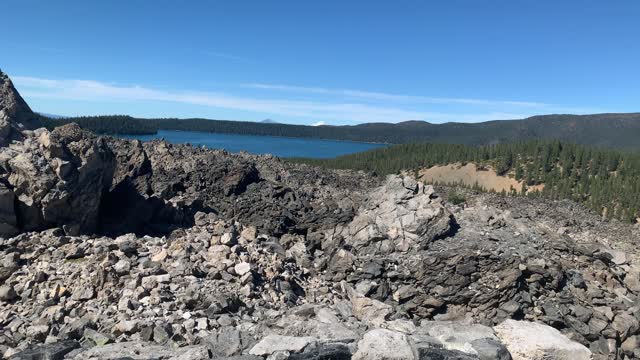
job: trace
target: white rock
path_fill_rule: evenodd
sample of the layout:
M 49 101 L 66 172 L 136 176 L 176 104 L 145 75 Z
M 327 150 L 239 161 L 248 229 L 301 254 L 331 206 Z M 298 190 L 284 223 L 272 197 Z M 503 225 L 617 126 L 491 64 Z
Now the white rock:
M 275 335 L 269 335 L 264 338 L 251 349 L 249 353 L 252 355 L 261 356 L 265 356 L 270 355 L 276 352 L 289 351 L 287 352 L 296 353 L 301 352 L 308 344 L 315 342 L 316 339 L 312 337 L 299 337 Z
M 494 327 L 494 329 L 497 335 L 510 352 L 513 360 L 545 360 L 549 359 L 562 360 L 590 360 L 592 355 L 590 350 L 584 346 L 576 342 L 571 340 L 557 330 L 549 326 L 539 323 L 524 321 L 518 321 L 509 319 Z
M 196 328 L 199 330 L 207 330 L 208 328 L 208 319 L 206 318 L 200 318 L 196 320 Z
M 609 252 L 612 256 L 612 262 L 617 265 L 622 265 L 626 263 L 627 263 L 627 259 L 626 254 L 624 251 L 616 250 L 609 250 Z
M 250 264 L 246 262 L 242 262 L 240 263 L 239 263 L 234 266 L 234 269 L 237 275 L 242 276 L 246 274 L 251 271 L 251 264 Z
M 358 349 L 351 359 L 356 360 L 411 360 L 415 359 L 414 354 L 408 340 L 407 336 L 401 333 L 383 329 L 375 329 L 366 333 L 358 343 Z
M 471 343 L 476 340 L 483 339 L 499 340 L 493 330 L 489 327 L 479 324 L 474 324 L 461 322 L 439 321 L 423 321 L 420 327 L 425 329 L 427 334 L 443 343 L 444 347 L 449 350 L 458 350 L 466 353 L 477 354 Z
M 159 283 L 169 283 L 171 280 L 171 275 L 169 274 L 164 274 L 160 275 L 156 275 L 156 281 Z

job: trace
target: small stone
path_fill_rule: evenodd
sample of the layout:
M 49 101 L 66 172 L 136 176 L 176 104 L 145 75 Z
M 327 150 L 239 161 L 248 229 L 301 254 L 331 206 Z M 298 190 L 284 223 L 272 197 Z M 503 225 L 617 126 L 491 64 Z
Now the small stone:
M 252 287 L 249 285 L 245 285 L 240 289 L 239 293 L 245 297 L 249 297 L 251 295 L 252 291 Z
M 124 296 L 119 299 L 118 304 L 117 306 L 119 311 L 126 311 L 133 308 L 131 301 L 132 300 L 128 297 Z
M 94 330 L 90 328 L 85 328 L 83 336 L 84 336 L 84 338 L 88 339 L 94 342 L 96 346 L 103 346 L 107 344 L 112 343 L 114 340 L 110 335 L 104 334 Z
M 87 328 L 95 328 L 95 324 L 94 321 L 87 317 L 83 317 L 79 319 L 76 319 L 68 324 L 67 325 L 59 336 L 63 338 L 68 338 L 77 340 L 81 339 L 84 334 L 84 330 Z
M 250 242 L 255 241 L 255 240 L 257 236 L 257 231 L 255 227 L 251 226 L 250 227 L 246 227 L 241 233 L 241 237 L 246 240 Z
M 611 260 L 614 264 L 618 265 L 622 265 L 626 263 L 627 263 L 627 259 L 626 254 L 624 251 L 616 250 L 609 250 L 608 252 L 612 255 L 612 259 Z
M 358 343 L 357 347 L 357 351 L 352 358 L 354 360 L 393 360 L 414 359 L 413 351 L 406 335 L 401 333 L 383 329 L 375 329 L 366 333 Z
M 374 299 L 368 298 L 359 294 L 355 290 L 348 288 L 347 292 L 351 301 L 353 315 L 358 319 L 367 323 L 378 325 L 384 323 L 387 317 L 391 314 L 393 310 L 391 306 Z
M 226 314 L 224 314 L 219 317 L 218 316 L 217 323 L 221 326 L 232 326 L 234 323 L 233 319 L 228 315 Z
M 114 328 L 115 332 L 120 334 L 127 333 L 129 334 L 137 332 L 139 329 L 139 324 L 137 320 L 123 320 L 116 324 Z
M 512 315 L 519 311 L 521 307 L 519 303 L 517 301 L 511 300 L 502 305 L 500 308 L 508 314 Z
M 587 323 L 590 319 L 593 313 L 593 310 L 592 310 L 580 305 L 576 305 L 574 312 L 577 319 L 585 323 Z
M 72 295 L 72 299 L 77 301 L 80 300 L 84 301 L 92 299 L 95 295 L 95 291 L 93 287 L 91 286 L 86 286 L 76 290 Z
M 634 265 L 627 271 L 624 279 L 624 283 L 629 290 L 636 292 L 640 292 L 640 266 Z
M 164 274 L 160 275 L 156 275 L 156 281 L 159 283 L 170 283 L 171 281 L 171 275 L 169 274 Z
M 621 344 L 621 348 L 625 353 L 626 354 L 630 356 L 634 354 L 635 349 L 640 349 L 640 337 L 639 335 L 635 335 L 628 338 Z
M 130 261 L 126 260 L 120 260 L 114 264 L 113 268 L 117 274 L 121 275 L 126 274 L 130 272 L 131 265 Z
M 208 328 L 208 319 L 206 318 L 200 318 L 196 320 L 196 329 L 199 330 L 207 330 Z
M 3 285 L 1 286 L 0 287 L 0 301 L 7 302 L 11 301 L 17 298 L 18 297 L 12 285 Z
M 397 302 L 401 303 L 413 297 L 417 294 L 417 291 L 415 286 L 407 285 L 402 285 L 393 295 L 393 299 Z
M 152 341 L 154 337 L 154 327 L 152 326 L 145 326 L 141 328 L 140 333 L 140 337 L 143 341 L 148 342 Z
M 162 262 L 168 257 L 168 253 L 166 249 L 163 248 L 163 249 L 151 257 L 151 260 L 155 262 Z
M 251 271 L 251 264 L 246 262 L 242 262 L 240 263 L 235 265 L 234 268 L 235 271 L 237 275 L 242 276 L 246 274 Z
M 67 294 L 67 289 L 64 287 L 58 284 L 56 284 L 51 290 L 49 294 L 49 298 L 52 299 L 56 299 L 56 300 L 62 297 Z
M 369 278 L 374 279 L 372 278 L 377 278 L 381 276 L 383 271 L 383 267 L 379 264 L 375 262 L 369 262 L 363 267 L 362 271 L 364 275 L 363 277 Z
M 241 336 L 240 332 L 232 326 L 225 326 L 219 330 L 217 336 L 215 345 L 214 350 L 217 354 L 228 357 L 238 354 L 242 351 Z
M 28 327 L 27 326 L 26 333 L 27 337 L 34 339 L 35 341 L 42 342 L 45 340 L 48 334 L 50 329 L 48 325 L 33 325 Z
M 634 316 L 625 314 L 619 314 L 615 316 L 615 317 L 611 325 L 611 327 L 617 331 L 620 335 L 621 339 L 626 339 L 630 334 L 634 334 L 640 327 L 638 320 Z
M 172 330 L 171 326 L 155 326 L 153 329 L 153 341 L 160 344 L 166 343 L 171 337 L 172 335 Z
M 221 236 L 220 241 L 221 244 L 230 247 L 236 244 L 236 238 L 234 233 L 226 233 Z

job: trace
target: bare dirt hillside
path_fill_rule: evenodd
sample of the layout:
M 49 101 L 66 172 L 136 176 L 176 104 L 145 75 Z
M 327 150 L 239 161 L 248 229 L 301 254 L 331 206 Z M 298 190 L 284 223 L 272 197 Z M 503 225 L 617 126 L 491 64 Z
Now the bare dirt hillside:
M 498 175 L 491 167 L 478 168 L 475 163 L 468 163 L 464 165 L 457 163 L 453 164 L 432 167 L 427 169 L 423 169 L 419 171 L 420 180 L 430 183 L 451 184 L 457 184 L 461 183 L 468 186 L 473 186 L 476 184 L 487 190 L 493 190 L 497 192 L 505 191 L 509 192 L 513 189 L 521 193 L 524 184 L 522 181 L 518 181 L 511 177 Z M 527 192 L 543 190 L 544 185 L 529 187 Z

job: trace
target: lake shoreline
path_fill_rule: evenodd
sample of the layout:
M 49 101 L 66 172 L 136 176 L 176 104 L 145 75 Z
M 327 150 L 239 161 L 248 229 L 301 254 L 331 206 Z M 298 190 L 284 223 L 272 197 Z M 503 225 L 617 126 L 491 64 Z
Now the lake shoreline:
M 230 135 L 250 136 L 259 137 L 267 137 L 291 139 L 300 139 L 323 140 L 363 144 L 386 145 L 384 146 L 396 145 L 396 143 L 382 142 L 362 141 L 348 140 L 332 138 L 321 138 L 302 136 L 288 136 L 266 135 L 245 134 L 226 132 L 218 132 L 196 131 L 185 130 L 163 129 L 158 129 L 158 131 L 151 133 L 152 132 L 144 133 L 105 133 L 99 135 L 105 135 L 115 137 L 153 136 L 157 135 L 160 131 L 186 132 L 190 132 L 207 134 Z
M 385 144 L 344 140 L 310 138 L 306 137 L 294 137 L 263 135 L 251 135 L 195 131 L 173 130 L 159 130 L 154 134 L 112 134 L 108 136 L 130 139 L 137 139 L 141 141 L 148 141 L 162 139 L 171 143 L 182 144 L 190 144 L 194 146 L 204 146 L 210 149 L 223 149 L 230 152 L 236 152 L 245 151 L 249 153 L 261 155 L 269 154 L 283 158 L 296 158 L 303 157 L 324 159 L 360 152 L 390 145 Z

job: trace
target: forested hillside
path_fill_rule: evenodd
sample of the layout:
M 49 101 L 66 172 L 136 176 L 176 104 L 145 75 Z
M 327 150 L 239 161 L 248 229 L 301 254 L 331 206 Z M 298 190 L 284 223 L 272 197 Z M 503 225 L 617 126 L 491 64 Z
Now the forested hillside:
M 129 134 L 133 135 L 152 134 L 156 134 L 158 127 L 151 121 L 142 119 L 138 119 L 124 115 L 100 116 L 89 116 L 69 118 L 53 118 L 42 114 L 38 114 L 43 125 L 50 130 L 58 126 L 73 122 L 77 123 L 83 128 L 88 129 L 97 134 Z
M 78 122 L 82 127 L 98 133 L 119 134 L 155 134 L 159 129 L 241 134 L 331 139 L 395 144 L 424 142 L 435 143 L 447 143 L 471 145 L 489 145 L 498 143 L 536 139 L 557 140 L 574 143 L 625 149 L 640 149 L 640 113 L 625 114 L 567 115 L 553 115 L 537 116 L 521 120 L 503 120 L 478 123 L 456 123 L 434 124 L 422 121 L 408 121 L 395 124 L 389 123 L 370 123 L 351 126 L 313 126 L 202 119 L 139 119 L 126 116 L 108 116 L 53 119 L 43 117 L 43 122 L 52 127 L 70 122 Z
M 403 144 L 344 156 L 333 159 L 290 159 L 290 161 L 300 162 L 332 168 L 357 169 L 373 172 L 380 175 L 389 174 L 446 164 L 472 162 L 479 166 L 490 165 L 500 174 L 514 177 L 518 180 L 523 180 L 528 186 L 544 184 L 544 190 L 540 193 L 530 193 L 531 196 L 543 196 L 555 199 L 569 198 L 585 204 L 608 217 L 614 217 L 627 221 L 635 221 L 640 214 L 640 154 L 629 153 L 564 143 L 557 141 L 530 141 L 477 147 L 461 145 L 433 144 Z

